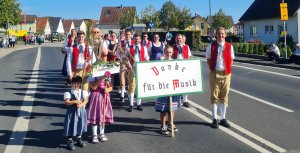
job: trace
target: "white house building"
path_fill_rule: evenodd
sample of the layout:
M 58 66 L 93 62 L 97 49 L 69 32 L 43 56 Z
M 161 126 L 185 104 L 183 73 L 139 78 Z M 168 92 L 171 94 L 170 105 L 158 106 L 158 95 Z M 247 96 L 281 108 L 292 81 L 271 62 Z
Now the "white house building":
M 82 31 L 86 33 L 87 31 L 87 26 L 85 22 L 83 21 L 85 20 L 74 20 L 73 23 L 74 21 L 74 26 L 77 31 Z
M 242 16 L 239 21 L 243 22 L 244 26 L 244 41 L 254 40 L 258 39 L 266 43 L 277 42 L 280 37 L 282 36 L 281 33 L 283 30 L 283 21 L 281 21 L 280 10 L 280 6 L 281 0 L 255 0 L 252 4 Z M 286 22 L 286 29 L 288 34 L 292 36 L 294 42 L 299 43 L 300 39 L 300 0 L 284 0 L 288 5 L 288 12 L 289 18 Z
M 49 17 L 48 19 L 49 21 L 51 32 L 57 32 L 63 34 L 64 34 L 64 29 L 61 17 Z

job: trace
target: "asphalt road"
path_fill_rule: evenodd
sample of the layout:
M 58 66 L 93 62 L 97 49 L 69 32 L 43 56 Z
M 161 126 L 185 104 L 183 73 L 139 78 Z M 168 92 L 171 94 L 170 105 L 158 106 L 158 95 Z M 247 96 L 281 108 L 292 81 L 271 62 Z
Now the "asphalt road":
M 116 103 L 117 95 L 115 91 L 111 94 L 113 106 L 115 123 L 106 127 L 108 142 L 96 144 L 90 143 L 91 130 L 84 134 L 84 139 L 87 144 L 87 148 L 76 148 L 75 152 L 91 152 L 134 153 L 187 152 L 191 153 L 210 152 L 234 153 L 239 152 L 272 152 L 299 151 L 300 147 L 299 119 L 300 105 L 300 71 L 283 69 L 238 63 L 234 63 L 229 105 L 226 118 L 231 122 L 233 127 L 229 130 L 224 128 L 214 129 L 210 128 L 210 115 L 208 69 L 205 61 L 203 61 L 203 72 L 204 94 L 189 95 L 192 107 L 188 109 L 183 108 L 175 112 L 175 124 L 179 130 L 174 139 L 169 136 L 162 136 L 159 132 L 160 125 L 159 114 L 154 111 L 154 99 L 143 100 L 144 112 L 134 111 L 130 113 L 126 111 L 128 103 L 120 104 Z M 64 136 L 62 136 L 65 107 L 63 103 L 63 93 L 71 87 L 64 85 L 64 79 L 61 74 L 63 55 L 57 45 L 46 44 L 39 49 L 38 47 L 30 49 L 15 51 L 0 58 L 0 148 L 0 152 L 16 149 L 23 153 L 60 152 L 69 152 L 66 148 Z

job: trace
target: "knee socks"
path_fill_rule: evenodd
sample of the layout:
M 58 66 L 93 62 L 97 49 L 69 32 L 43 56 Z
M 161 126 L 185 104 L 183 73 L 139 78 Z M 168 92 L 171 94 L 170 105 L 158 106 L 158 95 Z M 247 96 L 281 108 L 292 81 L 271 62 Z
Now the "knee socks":
M 98 125 L 92 125 L 92 128 L 93 136 L 97 136 L 97 129 Z M 100 127 L 100 135 L 103 135 L 104 133 L 104 128 L 101 124 L 99 127 Z

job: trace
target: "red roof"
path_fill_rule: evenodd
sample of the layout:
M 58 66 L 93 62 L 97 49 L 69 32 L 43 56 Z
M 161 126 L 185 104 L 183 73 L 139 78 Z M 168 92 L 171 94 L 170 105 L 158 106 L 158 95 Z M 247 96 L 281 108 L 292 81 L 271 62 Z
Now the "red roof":
M 48 18 L 46 17 L 40 17 L 42 18 L 37 18 L 36 29 L 37 32 L 44 32 L 44 30 L 48 21 Z
M 71 26 L 73 22 L 73 20 L 64 20 L 63 23 L 64 30 L 67 34 L 70 30 Z
M 124 14 L 131 10 L 136 11 L 136 7 L 132 6 L 133 7 L 126 7 L 120 6 L 122 7 L 102 7 L 102 9 L 99 22 L 100 26 L 102 23 L 102 25 L 113 24 L 119 24 L 120 17 Z

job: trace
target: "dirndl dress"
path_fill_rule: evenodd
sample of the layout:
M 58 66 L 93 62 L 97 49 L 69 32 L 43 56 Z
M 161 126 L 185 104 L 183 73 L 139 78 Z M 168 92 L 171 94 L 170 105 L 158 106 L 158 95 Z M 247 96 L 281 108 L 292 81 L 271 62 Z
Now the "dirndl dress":
M 170 112 L 170 97 L 161 97 L 157 98 L 157 101 L 155 105 L 155 110 L 158 112 Z M 180 104 L 180 96 L 172 96 L 172 111 L 176 111 L 179 108 Z
M 84 107 L 82 107 L 79 109 L 77 108 L 76 104 L 68 106 L 67 105 L 67 109 L 64 122 L 64 130 L 63 135 L 66 136 L 81 136 L 83 132 L 86 132 L 87 130 L 86 117 L 86 112 Z M 71 99 L 72 100 L 77 100 L 74 94 L 70 91 Z M 79 114 L 78 110 L 79 111 L 81 112 Z M 80 99 L 82 99 L 81 97 Z M 82 98 L 82 95 L 81 96 Z
M 102 81 L 98 87 L 95 90 L 91 90 L 90 98 L 89 99 L 89 103 L 87 109 L 87 124 L 90 125 L 102 125 L 103 121 L 104 109 L 103 111 L 104 105 L 104 99 L 103 92 L 104 94 L 105 81 Z M 108 124 L 112 124 L 114 120 L 113 119 L 113 112 L 109 93 L 107 93 L 106 96 L 106 105 L 105 123 Z

